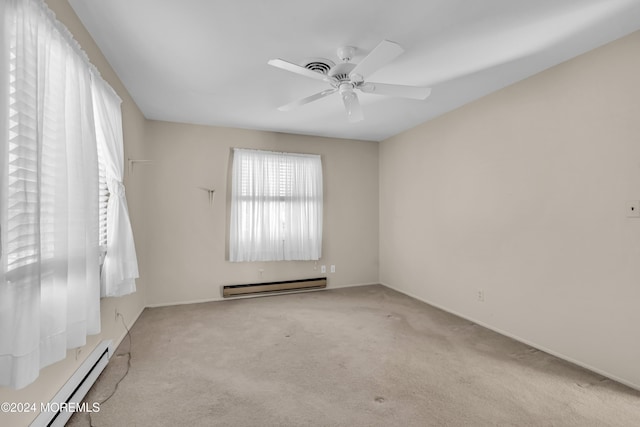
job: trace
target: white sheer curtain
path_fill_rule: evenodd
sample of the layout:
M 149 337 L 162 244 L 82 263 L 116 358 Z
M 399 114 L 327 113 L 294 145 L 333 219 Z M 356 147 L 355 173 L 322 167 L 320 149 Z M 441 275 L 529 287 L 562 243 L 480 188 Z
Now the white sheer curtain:
M 230 261 L 316 260 L 321 257 L 322 243 L 323 183 L 321 157 L 317 155 L 310 155 L 241 149 L 234 149 L 233 158 L 231 216 L 229 253 Z
M 0 82 L 0 131 L 2 138 L 0 161 L 0 218 L 2 253 L 0 262 L 0 385 L 21 388 L 35 380 L 41 367 L 65 358 L 67 349 L 85 345 L 86 335 L 100 332 L 100 288 L 99 271 L 97 154 L 91 90 L 91 72 L 85 57 L 66 29 L 58 23 L 41 0 L 2 0 L 0 34 L 1 43 Z
M 123 182 L 124 166 L 123 141 L 121 110 L 121 100 L 109 85 L 100 79 L 95 79 L 93 85 L 93 102 L 95 113 L 97 136 L 97 141 L 105 164 L 107 187 L 110 194 L 107 204 L 107 249 L 102 271 L 102 278 L 101 295 L 109 297 L 129 294 L 136 291 L 135 280 L 139 275 L 136 253 Z

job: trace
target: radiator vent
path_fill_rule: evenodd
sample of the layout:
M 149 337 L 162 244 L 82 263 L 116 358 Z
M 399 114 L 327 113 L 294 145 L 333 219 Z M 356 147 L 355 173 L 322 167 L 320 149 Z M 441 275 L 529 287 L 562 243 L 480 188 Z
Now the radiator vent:
M 322 278 L 316 278 L 296 280 L 275 282 L 237 285 L 226 285 L 222 287 L 222 293 L 224 298 L 236 296 L 242 296 L 268 294 L 282 292 L 287 292 L 299 290 L 306 290 L 326 288 L 326 277 Z
M 112 340 L 103 340 L 94 349 L 76 371 L 51 400 L 48 406 L 49 411 L 40 412 L 38 416 L 30 425 L 30 427 L 64 427 L 73 413 L 73 411 L 60 409 L 67 405 L 75 404 L 80 405 L 83 399 L 100 374 L 106 366 L 113 352 Z M 88 404 L 91 410 L 92 404 Z

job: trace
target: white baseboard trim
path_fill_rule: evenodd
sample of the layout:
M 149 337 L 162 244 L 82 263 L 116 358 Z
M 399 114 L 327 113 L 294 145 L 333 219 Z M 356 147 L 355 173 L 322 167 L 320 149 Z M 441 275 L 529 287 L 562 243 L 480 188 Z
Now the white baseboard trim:
M 173 306 L 193 304 L 222 301 L 225 299 L 221 297 L 212 297 L 214 298 L 209 298 L 193 300 L 181 301 L 176 302 L 160 303 L 147 304 L 145 308 L 156 308 Z
M 340 289 L 345 288 L 360 287 L 365 286 L 380 285 L 380 282 L 370 282 L 372 283 L 368 283 L 348 284 L 345 285 L 331 286 L 326 289 Z
M 241 299 L 259 298 L 270 297 L 281 295 L 300 293 L 305 293 L 325 291 L 330 288 L 324 288 L 320 289 L 313 289 L 285 291 L 274 293 L 270 293 L 246 295 L 240 295 L 227 298 L 220 297 L 216 297 L 194 300 L 181 301 L 177 302 L 163 303 L 148 304 L 146 308 L 157 308 L 174 306 L 196 304 L 214 302 L 220 302 L 231 301 Z
M 216 297 L 200 299 L 175 302 L 147 304 L 145 308 L 156 308 L 181 305 L 184 305 L 233 300 L 248 298 L 258 298 L 297 293 L 319 292 L 334 289 L 338 289 L 363 286 L 377 285 L 381 284 L 378 282 L 332 286 L 329 281 L 328 287 L 321 289 L 295 290 L 270 294 L 269 293 L 243 296 L 235 296 L 231 298 Z
M 537 349 L 566 361 L 608 378 L 638 391 L 640 391 L 640 384 L 636 384 L 612 374 L 608 372 L 567 356 L 563 354 L 531 341 L 510 333 L 481 321 L 476 320 L 471 317 L 447 308 L 406 291 L 397 288 L 386 283 L 379 282 L 381 285 L 437 308 L 461 318 L 465 319 L 500 334 Z

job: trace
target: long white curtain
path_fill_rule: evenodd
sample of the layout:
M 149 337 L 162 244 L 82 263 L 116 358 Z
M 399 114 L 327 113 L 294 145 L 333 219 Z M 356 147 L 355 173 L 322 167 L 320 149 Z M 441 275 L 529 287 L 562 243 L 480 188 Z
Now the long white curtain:
M 35 380 L 41 367 L 65 358 L 67 349 L 85 345 L 86 335 L 100 332 L 100 282 L 99 275 L 97 154 L 91 90 L 92 73 L 78 45 L 41 0 L 2 0 L 0 28 L 1 49 L 0 76 L 0 131 L 2 139 L 0 159 L 0 220 L 2 253 L 0 263 L 0 385 L 21 388 Z
M 310 155 L 241 149 L 234 149 L 233 156 L 232 190 L 229 255 L 231 261 L 317 260 L 321 257 L 322 243 L 323 183 L 321 157 L 317 155 Z
M 93 85 L 93 102 L 95 113 L 97 132 L 97 141 L 103 157 L 106 173 L 107 188 L 110 194 L 107 204 L 107 249 L 102 270 L 102 280 L 101 295 L 109 297 L 129 294 L 136 291 L 135 280 L 139 275 L 136 253 L 123 182 L 124 168 L 123 140 L 121 106 L 121 100 L 109 85 L 100 79 L 95 79 Z

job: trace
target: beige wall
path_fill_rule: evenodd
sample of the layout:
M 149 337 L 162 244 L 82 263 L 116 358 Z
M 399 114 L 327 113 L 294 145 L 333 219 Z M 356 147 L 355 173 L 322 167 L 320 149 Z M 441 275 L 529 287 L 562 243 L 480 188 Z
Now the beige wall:
M 136 177 L 131 177 L 126 174 L 125 181 L 128 202 L 135 236 L 138 246 L 138 259 L 140 264 L 141 278 L 137 282 L 138 292 L 128 297 L 103 299 L 101 304 L 102 320 L 102 331 L 100 335 L 88 337 L 88 344 L 79 350 L 79 355 L 75 350 L 69 351 L 66 359 L 50 366 L 41 371 L 40 376 L 34 383 L 21 390 L 15 391 L 0 387 L 0 402 L 44 402 L 48 402 L 68 379 L 94 347 L 103 339 L 112 339 L 116 345 L 124 337 L 126 332 L 120 320 L 116 321 L 115 316 L 116 308 L 122 313 L 129 326 L 135 321 L 145 306 L 145 287 L 144 273 L 146 262 L 144 247 L 138 242 L 145 241 L 144 205 L 145 183 Z M 67 26 L 88 55 L 91 61 L 100 71 L 104 79 L 109 82 L 123 100 L 123 124 L 125 144 L 125 158 L 137 158 L 145 156 L 144 131 L 145 119 L 73 11 L 65 0 L 46 0 L 47 4 L 56 14 L 58 19 Z M 0 413 L 0 425 L 5 426 L 27 425 L 38 415 L 33 413 L 17 414 Z
M 148 305 L 159 305 L 220 299 L 220 285 L 237 284 L 315 277 L 320 275 L 320 264 L 336 265 L 336 274 L 327 273 L 330 287 L 378 282 L 378 143 L 366 142 L 161 122 L 148 122 L 147 136 L 154 163 L 140 167 L 140 173 L 149 174 L 153 184 L 149 189 L 147 226 L 150 231 L 150 244 L 148 250 L 150 286 L 148 290 Z M 323 162 L 325 199 L 324 216 L 323 257 L 316 267 L 314 262 L 233 263 L 226 261 L 228 209 L 228 178 L 231 147 L 320 154 Z M 208 194 L 201 187 L 216 189 L 214 205 L 209 205 Z
M 625 202 L 640 199 L 640 55 L 640 33 L 635 33 L 383 142 L 380 147 L 380 280 L 385 284 L 517 338 L 640 388 L 640 309 L 640 218 L 626 218 Z M 477 291 L 484 291 L 485 302 L 477 301 Z
M 639 33 L 573 60 L 379 144 L 375 143 L 243 130 L 146 121 L 94 43 L 65 0 L 46 1 L 75 36 L 94 63 L 123 99 L 125 159 L 154 160 L 152 164 L 138 164 L 125 178 L 141 272 L 136 295 L 102 301 L 102 335 L 92 337 L 76 358 L 75 350 L 63 361 L 44 369 L 36 383 L 18 392 L 0 388 L 0 401 L 48 402 L 100 339 L 122 340 L 125 330 L 114 317 L 116 307 L 131 325 L 145 306 L 219 299 L 220 285 L 318 276 L 320 264 L 336 265 L 337 273 L 328 273 L 330 288 L 381 281 L 392 287 L 640 388 L 640 341 L 638 336 L 640 289 L 640 219 L 625 218 L 625 201 L 640 199 L 640 89 L 634 78 L 640 74 Z M 232 147 L 322 154 L 325 174 L 325 211 L 323 260 L 316 265 L 312 262 L 236 263 L 226 262 L 229 154 Z M 36 414 L 0 415 L 0 425 L 26 425 Z M 216 188 L 215 204 L 209 205 L 207 193 L 198 187 Z M 485 302 L 477 302 L 477 291 L 484 291 Z

